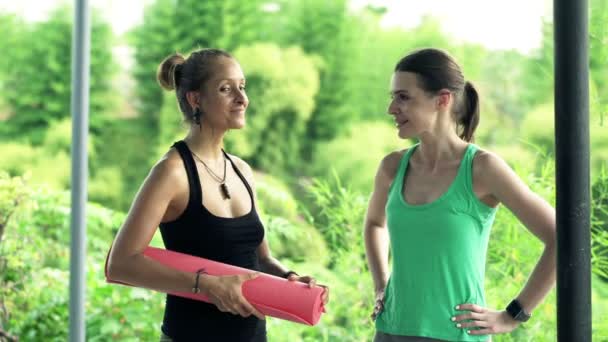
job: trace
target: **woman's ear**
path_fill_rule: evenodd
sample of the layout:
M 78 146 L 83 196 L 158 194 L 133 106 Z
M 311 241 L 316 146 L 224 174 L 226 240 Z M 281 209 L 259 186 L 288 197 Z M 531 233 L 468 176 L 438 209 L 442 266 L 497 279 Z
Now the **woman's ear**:
M 441 90 L 440 90 L 437 96 L 437 106 L 441 108 L 445 108 L 447 109 L 452 101 L 453 97 L 453 94 L 449 90 L 443 89 Z
M 189 91 L 191 92 L 187 92 L 186 95 L 187 100 L 193 111 L 200 106 L 200 93 L 197 91 Z

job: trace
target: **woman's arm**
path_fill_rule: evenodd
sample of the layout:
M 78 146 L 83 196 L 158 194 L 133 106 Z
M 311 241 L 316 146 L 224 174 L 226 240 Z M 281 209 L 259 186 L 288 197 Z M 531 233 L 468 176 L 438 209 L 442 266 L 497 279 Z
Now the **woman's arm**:
M 179 216 L 184 208 L 179 209 L 172 205 L 172 201 L 181 189 L 189 189 L 185 172 L 181 159 L 175 151 L 171 157 L 171 151 L 169 156 L 155 165 L 141 187 L 134 201 L 125 221 L 114 242 L 109 256 L 108 274 L 111 279 L 127 283 L 136 286 L 157 290 L 163 292 L 191 292 L 196 283 L 196 274 L 174 270 L 159 263 L 143 255 L 143 251 L 148 245 L 160 223 L 166 215 L 172 218 Z M 220 311 L 233 313 L 246 317 L 252 314 L 263 320 L 263 315 L 250 305 L 242 295 L 241 288 L 242 283 L 258 276 L 253 274 L 230 276 L 217 276 L 201 275 L 199 279 L 199 288 Z
M 556 216 L 554 208 L 542 198 L 533 192 L 529 188 L 501 158 L 493 154 L 485 152 L 479 156 L 479 162 L 485 172 L 480 173 L 480 179 L 483 184 L 498 201 L 502 203 L 521 221 L 524 226 L 544 244 L 544 251 L 527 281 L 517 298 L 528 314 L 537 307 L 555 284 L 556 272 Z
M 374 188 L 369 202 L 364 224 L 364 239 L 368 264 L 372 276 L 376 298 L 376 306 L 372 315 L 374 318 L 382 309 L 384 292 L 389 276 L 388 264 L 389 248 L 389 237 L 386 222 L 385 208 L 389 189 L 395 175 L 402 153 L 394 152 L 385 157 L 382 161 L 375 177 Z
M 502 159 L 494 154 L 486 152 L 479 152 L 475 159 L 474 172 L 475 188 L 489 197 L 493 201 L 502 203 L 522 222 L 524 226 L 544 244 L 544 250 L 527 281 L 525 285 L 516 298 L 521 304 L 525 312 L 530 313 L 539 305 L 554 285 L 556 276 L 556 233 L 555 210 L 543 199 L 532 191 Z M 519 323 L 511 318 L 506 311 L 493 311 L 474 305 L 461 305 L 460 310 L 470 310 L 471 314 L 458 315 L 455 320 L 460 321 L 464 319 L 476 319 L 480 322 L 487 321 L 478 325 L 471 323 L 462 323 L 462 327 L 479 326 L 485 328 L 480 330 L 473 330 L 471 334 L 482 334 L 508 332 L 514 329 Z
M 158 162 L 152 169 L 142 185 L 135 198 L 124 222 L 116 237 L 110 252 L 108 263 L 108 274 L 111 279 L 143 287 L 165 292 L 180 291 L 191 291 L 195 281 L 195 275 L 171 269 L 143 255 L 143 251 L 148 245 L 174 197 L 184 181 L 182 172 L 183 166 L 174 164 L 182 161 L 167 157 Z

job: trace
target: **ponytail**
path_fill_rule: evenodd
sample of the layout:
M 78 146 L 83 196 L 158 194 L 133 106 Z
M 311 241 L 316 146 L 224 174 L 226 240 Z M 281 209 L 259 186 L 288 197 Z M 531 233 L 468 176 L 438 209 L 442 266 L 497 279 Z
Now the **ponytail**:
M 479 123 L 480 114 L 479 113 L 479 97 L 477 91 L 471 82 L 466 81 L 464 89 L 462 102 L 463 106 L 462 114 L 460 122 L 463 128 L 460 138 L 468 142 L 472 142 L 474 139 L 474 133 Z

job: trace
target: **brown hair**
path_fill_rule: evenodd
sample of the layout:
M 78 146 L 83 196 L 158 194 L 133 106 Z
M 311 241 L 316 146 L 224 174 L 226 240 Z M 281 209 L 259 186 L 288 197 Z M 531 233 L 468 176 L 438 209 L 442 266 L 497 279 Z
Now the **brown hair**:
M 395 68 L 395 72 L 411 72 L 417 75 L 418 84 L 425 91 L 429 93 L 435 93 L 443 89 L 448 89 L 453 93 L 455 98 L 453 110 L 455 119 L 460 130 L 462 131 L 458 133 L 461 139 L 468 141 L 473 141 L 475 129 L 477 128 L 479 121 L 479 98 L 478 93 L 473 84 L 465 80 L 460 67 L 456 62 L 454 58 L 447 53 L 438 49 L 429 48 L 416 51 L 402 58 L 397 64 Z
M 197 50 L 193 52 L 186 58 L 179 53 L 175 53 L 165 58 L 158 67 L 157 74 L 157 79 L 160 86 L 166 90 L 175 90 L 179 107 L 184 117 L 187 122 L 193 122 L 193 117 L 194 113 L 187 100 L 186 93 L 192 91 L 198 91 L 212 76 L 214 63 L 218 57 L 222 57 L 233 58 L 230 54 L 222 50 L 206 48 Z

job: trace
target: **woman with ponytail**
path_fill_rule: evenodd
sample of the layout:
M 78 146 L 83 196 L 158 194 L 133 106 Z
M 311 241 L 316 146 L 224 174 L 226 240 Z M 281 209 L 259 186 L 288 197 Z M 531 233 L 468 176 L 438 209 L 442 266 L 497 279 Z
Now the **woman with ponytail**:
M 189 130 L 184 139 L 174 143 L 165 155 L 156 163 L 143 183 L 117 236 L 110 252 L 107 271 L 109 278 L 121 282 L 165 292 L 192 292 L 205 294 L 213 303 L 207 303 L 167 294 L 161 341 L 266 341 L 266 327 L 264 317 L 244 297 L 240 289 L 243 283 L 257 277 L 260 271 L 315 286 L 315 280 L 308 276 L 300 276 L 287 268 L 271 256 L 258 211 L 252 170 L 246 162 L 224 151 L 223 138 L 227 131 L 245 127 L 245 113 L 249 103 L 245 90 L 245 77 L 238 62 L 227 52 L 215 49 L 200 49 L 185 57 L 179 54 L 170 55 L 159 66 L 157 76 L 160 86 L 166 90 L 175 91 L 178 105 Z M 176 271 L 143 255 L 158 226 L 167 249 L 253 270 L 251 274 L 230 276 L 212 276 L 201 270 L 195 273 Z M 322 299 L 327 303 L 328 293 L 326 287 Z
M 376 301 L 372 315 L 376 325 L 375 342 L 448 341 L 490 341 L 492 334 L 508 333 L 530 318 L 533 309 L 539 305 L 555 283 L 556 269 L 555 211 L 546 201 L 531 191 L 500 157 L 473 144 L 475 130 L 479 122 L 479 96 L 473 84 L 465 80 L 460 68 L 453 58 L 445 52 L 437 49 L 422 49 L 407 55 L 398 62 L 392 77 L 388 112 L 394 119 L 399 138 L 417 140 L 416 144 L 407 149 L 391 153 L 382 160 L 378 170 L 365 221 L 364 236 L 368 261 L 375 288 Z M 498 207 L 501 203 L 517 217 L 544 245 L 544 251 L 526 283 L 516 297 L 501 310 L 486 307 L 484 291 L 485 260 L 490 231 Z M 392 269 L 388 265 L 389 247 L 392 255 Z

